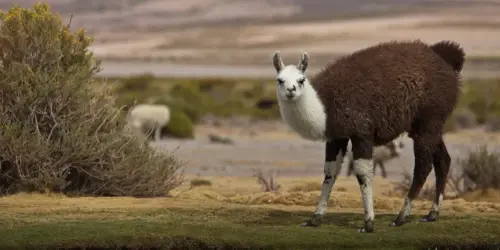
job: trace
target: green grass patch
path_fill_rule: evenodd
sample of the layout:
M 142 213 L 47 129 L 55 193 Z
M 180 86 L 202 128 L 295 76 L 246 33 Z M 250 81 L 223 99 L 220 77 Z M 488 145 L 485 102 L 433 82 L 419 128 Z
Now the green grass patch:
M 419 249 L 433 247 L 450 247 L 457 249 L 468 247 L 489 247 L 500 243 L 500 217 L 456 216 L 444 216 L 436 223 L 416 223 L 418 215 L 411 217 L 412 222 L 401 227 L 392 227 L 388 226 L 395 215 L 379 214 L 376 218 L 376 232 L 369 234 L 361 234 L 356 232 L 357 227 L 362 225 L 362 215 L 354 213 L 327 213 L 323 225 L 317 228 L 301 228 L 299 224 L 310 217 L 310 212 L 292 212 L 272 209 L 254 208 L 222 208 L 207 210 L 182 209 L 178 208 L 138 210 L 118 210 L 111 214 L 92 219 L 87 217 L 93 213 L 83 213 L 80 219 L 76 216 L 79 212 L 71 211 L 72 218 L 67 218 L 61 211 L 22 215 L 0 218 L 4 225 L 0 229 L 0 249 L 11 249 L 95 248 L 104 249 L 115 248 L 136 249 L 302 249 Z

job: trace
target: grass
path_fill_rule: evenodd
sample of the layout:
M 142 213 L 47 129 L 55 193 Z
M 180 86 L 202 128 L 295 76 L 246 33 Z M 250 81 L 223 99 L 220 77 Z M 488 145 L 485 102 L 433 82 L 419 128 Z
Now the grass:
M 445 215 L 436 223 L 416 223 L 417 215 L 412 217 L 412 222 L 400 228 L 388 227 L 395 214 L 376 214 L 376 232 L 372 234 L 356 234 L 356 228 L 362 224 L 362 214 L 331 212 L 327 214 L 323 225 L 317 228 L 300 228 L 299 224 L 310 217 L 311 212 L 300 209 L 294 210 L 268 206 L 250 206 L 204 201 L 202 205 L 198 202 L 173 198 L 151 199 L 116 198 L 44 198 L 40 200 L 27 198 L 5 198 L 17 201 L 11 203 L 0 200 L 4 212 L 0 217 L 0 249 L 26 249 L 81 248 L 108 249 L 112 248 L 139 249 L 235 249 L 343 249 L 347 248 L 360 249 L 411 249 L 437 246 L 448 247 L 465 246 L 484 247 L 488 245 L 500 244 L 500 217 L 471 215 Z

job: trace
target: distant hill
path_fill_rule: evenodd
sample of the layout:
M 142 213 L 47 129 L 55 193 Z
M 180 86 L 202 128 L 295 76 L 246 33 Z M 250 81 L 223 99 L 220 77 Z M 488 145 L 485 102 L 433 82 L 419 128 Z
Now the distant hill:
M 498 1 L 422 0 L 381 0 L 375 1 L 367 0 L 248 0 L 113 0 L 46 0 L 52 7 L 54 11 L 58 11 L 66 20 L 73 13 L 73 27 L 85 26 L 89 31 L 115 31 L 127 29 L 154 30 L 172 27 L 214 25 L 241 25 L 259 22 L 300 22 L 314 20 L 342 18 L 348 16 L 357 16 L 383 14 L 413 11 L 440 7 L 497 2 Z M 24 7 L 31 6 L 36 0 L 19 0 L 14 2 Z M 13 1 L 0 0 L 0 8 L 7 9 L 13 5 Z

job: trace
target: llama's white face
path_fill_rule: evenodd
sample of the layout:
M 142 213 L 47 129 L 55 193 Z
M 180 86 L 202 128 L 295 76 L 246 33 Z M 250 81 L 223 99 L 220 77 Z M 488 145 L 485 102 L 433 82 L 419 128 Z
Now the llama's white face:
M 276 84 L 277 88 L 277 93 L 278 97 L 282 100 L 290 101 L 294 101 L 300 98 L 305 88 L 309 83 L 305 73 L 308 63 L 308 55 L 304 52 L 302 53 L 302 57 L 298 65 L 291 65 L 285 66 L 280 57 L 279 52 L 276 52 L 273 58 L 273 64 L 277 72 Z

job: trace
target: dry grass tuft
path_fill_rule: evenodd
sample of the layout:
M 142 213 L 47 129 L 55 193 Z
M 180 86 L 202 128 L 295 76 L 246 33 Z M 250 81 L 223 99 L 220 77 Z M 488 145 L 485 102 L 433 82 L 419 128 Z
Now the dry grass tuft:
M 273 169 L 268 172 L 267 175 L 263 173 L 263 171 L 259 169 L 254 169 L 254 172 L 253 177 L 257 179 L 258 183 L 262 186 L 262 191 L 267 192 L 274 192 L 278 191 L 281 187 L 277 182 L 276 178 L 278 174 L 278 170 Z

